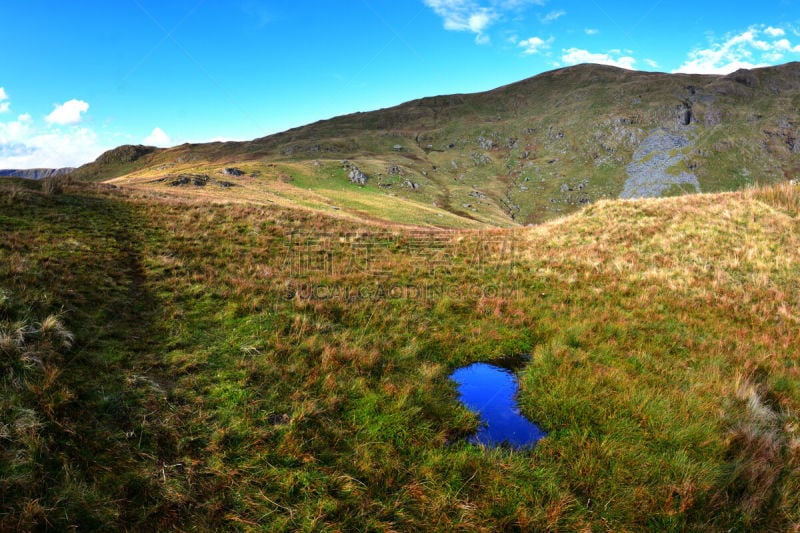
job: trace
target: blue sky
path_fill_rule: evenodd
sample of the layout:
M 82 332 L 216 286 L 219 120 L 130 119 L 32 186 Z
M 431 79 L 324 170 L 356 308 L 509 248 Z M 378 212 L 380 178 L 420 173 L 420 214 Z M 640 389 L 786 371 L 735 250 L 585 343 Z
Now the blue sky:
M 247 140 L 348 112 L 373 110 L 425 96 L 487 90 L 555 68 L 583 62 L 606 63 L 639 70 L 725 73 L 739 68 L 800 61 L 800 2 L 793 0 L 679 2 L 671 0 L 607 1 L 601 0 L 255 0 L 3 0 L 0 5 L 3 32 L 0 47 L 0 169 L 82 165 L 117 145 L 145 143 L 162 146 L 222 139 Z

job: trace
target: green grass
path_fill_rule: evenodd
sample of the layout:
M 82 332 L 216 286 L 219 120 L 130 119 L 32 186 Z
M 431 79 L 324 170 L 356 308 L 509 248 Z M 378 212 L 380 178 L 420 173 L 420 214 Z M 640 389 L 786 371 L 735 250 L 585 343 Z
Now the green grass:
M 577 215 L 534 228 L 453 232 L 373 225 L 273 205 L 213 204 L 75 184 L 50 197 L 28 187 L 11 195 L 0 183 L 0 329 L 23 320 L 35 331 L 52 314 L 60 321 L 49 337 L 31 333 L 29 351 L 50 351 L 50 367 L 24 366 L 2 347 L 3 380 L 1 438 L 0 529 L 351 530 L 790 530 L 800 525 L 800 413 L 797 276 L 797 190 L 791 189 L 635 202 L 600 202 Z M 463 442 L 478 420 L 458 403 L 448 374 L 462 364 L 520 353 L 533 354 L 521 375 L 521 410 L 549 433 L 530 451 L 485 450 Z M 59 342 L 60 327 L 74 335 L 71 347 Z

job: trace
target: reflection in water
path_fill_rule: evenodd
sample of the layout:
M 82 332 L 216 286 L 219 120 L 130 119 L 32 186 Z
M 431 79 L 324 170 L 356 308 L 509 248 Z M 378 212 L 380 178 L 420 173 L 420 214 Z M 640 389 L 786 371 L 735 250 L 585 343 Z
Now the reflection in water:
M 515 400 L 518 387 L 515 375 L 509 370 L 485 363 L 476 363 L 456 370 L 450 378 L 457 383 L 461 401 L 469 409 L 480 414 L 482 423 L 476 434 L 469 439 L 472 443 L 493 447 L 505 444 L 515 448 L 531 447 L 546 434 L 521 414 Z

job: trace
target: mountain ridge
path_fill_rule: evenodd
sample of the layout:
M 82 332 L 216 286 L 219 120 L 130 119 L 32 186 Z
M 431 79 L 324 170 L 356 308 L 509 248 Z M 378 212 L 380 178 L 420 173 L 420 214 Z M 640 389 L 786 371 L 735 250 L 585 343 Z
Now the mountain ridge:
M 167 149 L 140 148 L 135 157 L 119 162 L 114 150 L 76 171 L 75 176 L 95 180 L 114 179 L 116 184 L 161 189 L 184 173 L 212 176 L 231 166 L 241 167 L 246 178 L 230 180 L 260 202 L 279 193 L 311 208 L 340 209 L 354 214 L 365 200 L 371 203 L 367 213 L 392 221 L 405 219 L 390 206 L 397 199 L 440 211 L 434 218 L 418 212 L 415 221 L 425 225 L 442 225 L 438 218 L 456 217 L 462 224 L 511 225 L 540 222 L 574 211 L 599 199 L 621 197 L 626 190 L 645 196 L 673 195 L 688 192 L 720 192 L 796 178 L 800 173 L 796 154 L 800 152 L 800 62 L 780 66 L 737 71 L 726 76 L 640 72 L 599 65 L 580 65 L 551 71 L 485 92 L 425 97 L 383 109 L 334 117 L 249 141 L 182 145 Z M 644 142 L 655 146 L 656 164 L 635 160 Z M 366 179 L 350 183 L 348 177 L 355 167 Z M 238 193 L 231 188 L 212 195 L 221 198 Z M 306 197 L 309 189 L 325 200 L 311 201 Z M 168 189 L 171 194 L 195 194 L 188 189 Z M 678 139 L 671 148 L 657 137 Z M 644 180 L 645 186 L 631 187 L 630 179 Z
M 0 177 L 12 177 L 38 180 L 49 177 L 66 175 L 76 169 L 72 167 L 65 167 L 63 168 L 45 168 L 23 169 L 0 169 Z

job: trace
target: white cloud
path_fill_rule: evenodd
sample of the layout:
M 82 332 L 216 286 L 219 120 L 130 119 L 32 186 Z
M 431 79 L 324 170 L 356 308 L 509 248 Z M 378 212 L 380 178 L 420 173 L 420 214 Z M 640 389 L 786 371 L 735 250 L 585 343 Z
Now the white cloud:
M 424 0 L 425 4 L 444 20 L 444 28 L 451 31 L 467 31 L 475 33 L 480 37 L 483 31 L 495 20 L 498 15 L 490 7 L 481 6 L 476 2 L 472 0 Z
M 655 69 L 659 68 L 659 66 L 658 62 L 652 59 L 645 59 L 644 62 L 649 67 L 653 69 Z
M 22 169 L 31 168 L 56 168 L 78 166 L 96 159 L 107 148 L 100 145 L 97 135 L 90 129 L 83 127 L 69 127 L 64 129 L 57 127 L 38 128 L 31 115 L 26 113 L 18 116 L 16 120 L 4 123 L 0 121 L 0 168 Z
M 7 113 L 10 109 L 10 103 L 9 98 L 3 87 L 0 87 L 0 113 Z
M 31 124 L 33 118 L 28 114 L 23 114 L 18 117 L 16 121 L 6 122 L 0 122 L 0 146 L 7 145 L 18 144 L 31 134 L 32 130 Z
M 171 145 L 172 141 L 169 135 L 164 132 L 161 128 L 155 127 L 149 136 L 146 137 L 143 141 L 144 144 L 153 146 L 162 147 L 166 147 Z
M 601 32 L 597 29 L 593 28 L 588 28 L 584 30 L 586 35 L 592 36 L 597 35 Z
M 766 34 L 772 37 L 780 37 L 784 36 L 786 32 L 783 29 L 774 27 L 767 27 L 764 31 Z
M 471 32 L 475 35 L 476 44 L 486 44 L 490 42 L 490 37 L 486 33 L 488 29 L 502 19 L 508 12 L 519 11 L 530 5 L 543 5 L 546 0 L 423 0 L 424 4 L 430 8 L 443 19 L 445 29 L 451 31 Z
M 767 66 L 788 60 L 785 55 L 800 55 L 800 44 L 794 45 L 786 38 L 777 39 L 786 35 L 785 30 L 773 27 L 766 27 L 762 26 L 752 26 L 747 30 L 739 34 L 725 36 L 724 42 L 713 42 L 707 48 L 695 50 L 689 53 L 687 60 L 674 72 L 706 74 L 728 74 L 741 68 L 748 69 Z
M 575 48 L 562 50 L 562 61 L 568 65 L 574 65 L 584 63 L 591 63 L 614 66 L 627 69 L 633 69 L 636 62 L 635 58 L 629 55 L 623 55 L 623 52 L 619 50 L 612 50 L 607 53 L 593 53 L 586 50 Z
M 523 54 L 527 55 L 533 55 L 549 48 L 554 39 L 551 38 L 546 41 L 538 37 L 533 37 L 518 42 L 518 46 L 524 48 Z
M 781 39 L 774 42 L 773 45 L 775 50 L 789 52 L 797 54 L 800 53 L 800 44 L 792 46 L 791 42 L 787 39 Z
M 541 17 L 538 18 L 542 24 L 548 24 L 553 22 L 566 15 L 566 11 L 562 10 L 555 10 L 557 11 L 552 11 Z
M 52 113 L 47 116 L 44 123 L 37 123 L 30 113 L 21 113 L 16 119 L 0 123 L 0 168 L 24 169 L 29 168 L 56 168 L 78 166 L 93 160 L 108 148 L 101 144 L 96 133 L 89 128 L 78 126 L 82 114 L 88 110 L 90 104 L 77 100 L 72 100 L 61 105 L 57 105 Z M 0 104 L 8 103 L 8 96 L 4 90 L 0 89 Z
M 88 111 L 89 105 L 87 102 L 75 99 L 72 99 L 60 105 L 55 105 L 54 111 L 46 117 L 46 121 L 50 124 L 63 125 L 74 125 L 82 122 L 82 114 Z

